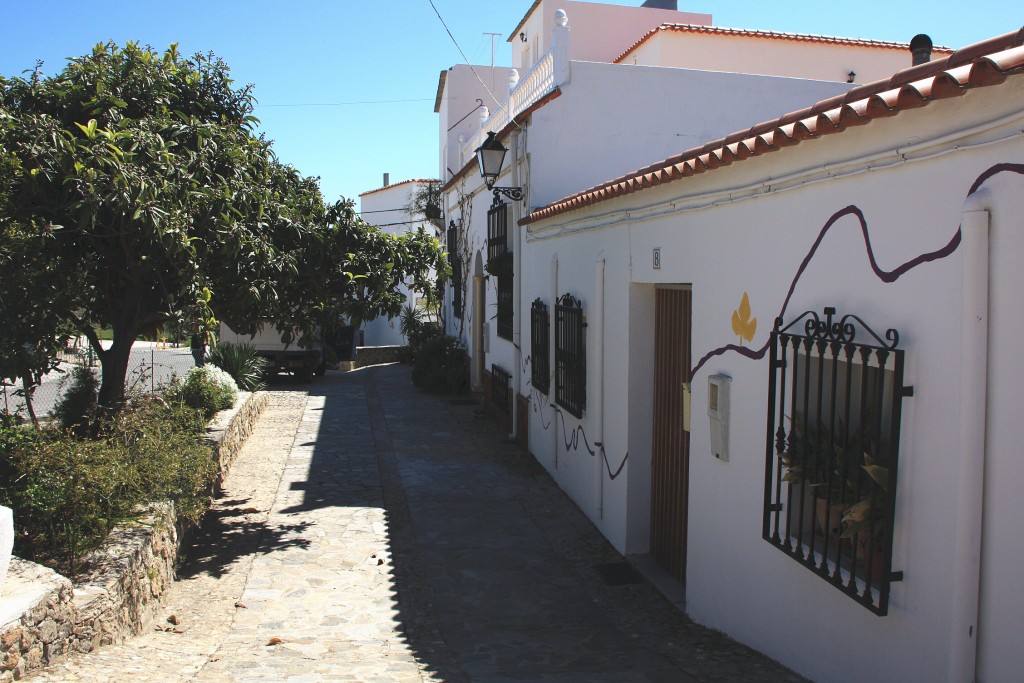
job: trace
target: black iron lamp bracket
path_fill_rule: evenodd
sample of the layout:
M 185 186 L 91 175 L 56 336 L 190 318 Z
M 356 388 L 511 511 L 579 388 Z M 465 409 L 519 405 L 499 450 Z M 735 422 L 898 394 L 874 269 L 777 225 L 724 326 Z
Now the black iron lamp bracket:
M 492 206 L 496 206 L 501 203 L 500 197 L 504 196 L 513 201 L 524 201 L 524 193 L 522 188 L 518 187 L 492 187 L 493 197 Z

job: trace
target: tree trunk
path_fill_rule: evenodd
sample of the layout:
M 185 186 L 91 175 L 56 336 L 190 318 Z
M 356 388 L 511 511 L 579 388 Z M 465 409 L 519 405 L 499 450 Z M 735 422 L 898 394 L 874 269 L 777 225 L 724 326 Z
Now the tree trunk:
M 120 330 L 115 326 L 114 331 L 114 338 L 111 348 L 106 350 L 98 347 L 97 351 L 101 364 L 101 383 L 98 399 L 99 412 L 115 411 L 121 407 L 125 398 L 125 385 L 131 349 L 134 342 L 133 330 Z

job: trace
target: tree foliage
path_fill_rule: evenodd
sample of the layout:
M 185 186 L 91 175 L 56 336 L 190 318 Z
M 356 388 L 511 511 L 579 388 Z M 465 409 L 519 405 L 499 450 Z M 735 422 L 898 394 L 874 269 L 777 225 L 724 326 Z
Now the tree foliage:
M 252 331 L 268 317 L 291 337 L 308 333 L 330 312 L 349 312 L 362 319 L 392 311 L 396 277 L 418 280 L 441 255 L 435 241 L 420 236 L 393 241 L 357 220 L 347 200 L 326 207 L 317 182 L 278 160 L 268 140 L 254 133 L 252 86 L 235 87 L 226 64 L 211 54 L 182 58 L 174 44 L 162 54 L 130 42 L 122 48 L 110 43 L 97 45 L 90 54 L 73 60 L 56 76 L 43 77 L 38 67 L 26 78 L 0 78 L 0 291 L 5 292 L 0 308 L 0 375 L 36 380 L 54 365 L 55 354 L 71 332 L 85 334 L 103 364 L 100 405 L 113 407 L 122 401 L 130 348 L 137 336 L 175 319 L 211 330 L 220 318 L 240 332 Z M 104 350 L 95 334 L 99 326 L 113 329 L 113 346 Z

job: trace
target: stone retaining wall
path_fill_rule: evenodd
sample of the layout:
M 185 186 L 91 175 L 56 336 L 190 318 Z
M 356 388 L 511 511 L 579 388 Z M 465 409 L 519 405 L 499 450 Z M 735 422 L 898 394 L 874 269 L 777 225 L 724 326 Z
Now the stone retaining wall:
M 399 362 L 403 362 L 407 355 L 407 346 L 393 345 L 391 346 L 372 346 L 357 347 L 356 354 L 355 367 L 363 367 L 387 363 Z
M 145 517 L 116 527 L 103 545 L 88 558 L 94 568 L 75 583 L 47 568 L 18 558 L 13 559 L 0 601 L 0 683 L 18 680 L 30 671 L 55 663 L 71 652 L 88 652 L 100 646 L 121 642 L 143 630 L 156 614 L 162 597 L 174 579 L 174 570 L 182 544 L 182 536 L 172 503 L 154 504 Z M 268 401 L 266 394 L 240 394 L 237 408 L 217 414 L 208 430 L 218 463 L 218 488 Z

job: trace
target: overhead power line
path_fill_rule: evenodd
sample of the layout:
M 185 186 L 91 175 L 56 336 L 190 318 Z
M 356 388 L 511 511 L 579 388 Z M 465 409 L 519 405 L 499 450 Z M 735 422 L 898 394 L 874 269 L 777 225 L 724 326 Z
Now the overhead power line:
M 336 102 L 310 103 L 257 104 L 256 103 L 255 108 L 288 107 L 328 107 L 358 105 L 386 104 L 397 103 L 433 102 L 435 98 L 418 98 L 414 99 L 403 99 L 362 101 Z

